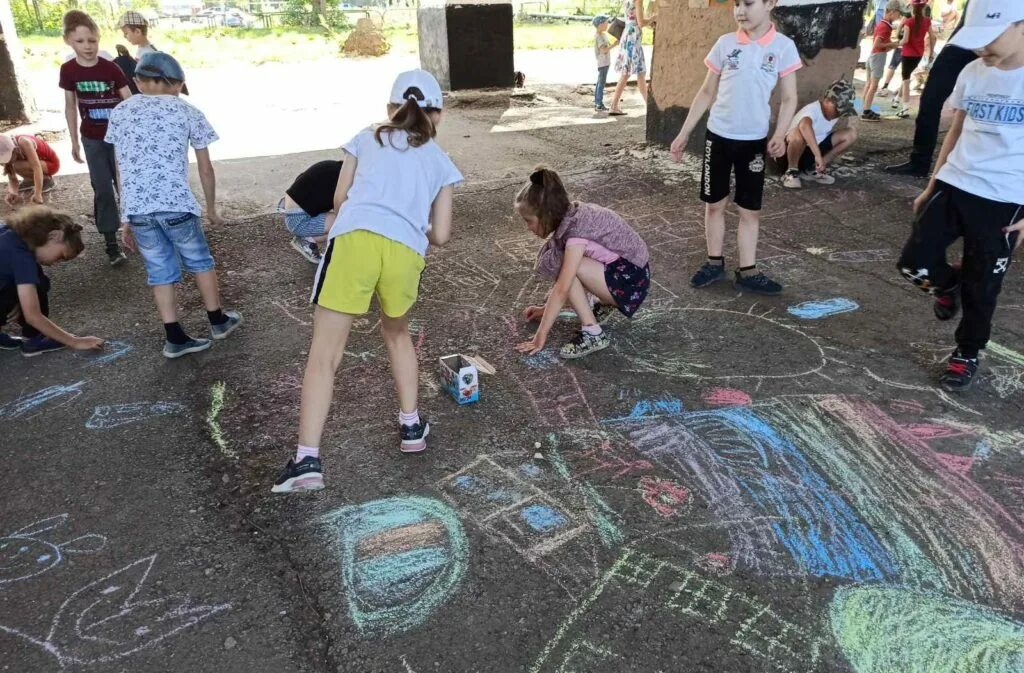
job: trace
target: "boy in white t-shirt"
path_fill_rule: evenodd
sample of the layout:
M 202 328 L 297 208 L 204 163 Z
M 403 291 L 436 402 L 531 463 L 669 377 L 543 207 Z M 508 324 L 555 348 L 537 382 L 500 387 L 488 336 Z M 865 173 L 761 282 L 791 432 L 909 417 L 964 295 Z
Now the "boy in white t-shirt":
M 711 107 L 703 153 L 703 168 L 700 199 L 706 203 L 707 261 L 691 279 L 691 286 L 701 289 L 725 278 L 724 248 L 725 220 L 731 177 L 735 174 L 735 202 L 740 212 L 737 240 L 739 267 L 735 273 L 734 286 L 738 289 L 764 295 L 778 295 L 783 287 L 756 268 L 756 253 L 767 155 L 778 158 L 786 153 L 785 137 L 798 103 L 795 72 L 803 63 L 792 39 L 778 33 L 769 15 L 777 0 L 748 0 L 736 3 L 733 9 L 738 31 L 720 37 L 704 61 L 708 71 L 705 81 L 692 103 L 683 127 L 671 146 L 673 159 L 680 161 L 695 127 L 706 111 Z M 769 140 L 772 92 L 781 81 L 781 100 L 775 133 Z
M 837 80 L 828 87 L 821 99 L 804 107 L 795 115 L 786 138 L 788 169 L 783 179 L 784 188 L 797 189 L 802 187 L 801 177 L 820 184 L 829 185 L 834 184 L 835 178 L 827 172 L 828 166 L 851 147 L 857 138 L 857 129 L 848 125 L 836 130 L 840 120 L 858 116 L 854 104 L 855 90 L 847 80 Z
M 964 68 L 948 103 L 957 111 L 941 150 L 931 182 L 913 205 L 919 217 L 897 265 L 904 276 L 934 297 L 934 313 L 939 320 L 951 320 L 963 306 L 963 314 L 955 336 L 957 345 L 939 382 L 946 390 L 959 391 L 969 388 L 979 367 L 978 352 L 987 346 L 1001 285 L 1024 230 L 1024 54 L 1024 3 L 1019 0 L 973 0 L 967 10 L 964 26 L 950 43 L 977 52 L 981 58 Z M 947 263 L 947 248 L 959 238 L 964 239 L 964 257 L 959 267 Z

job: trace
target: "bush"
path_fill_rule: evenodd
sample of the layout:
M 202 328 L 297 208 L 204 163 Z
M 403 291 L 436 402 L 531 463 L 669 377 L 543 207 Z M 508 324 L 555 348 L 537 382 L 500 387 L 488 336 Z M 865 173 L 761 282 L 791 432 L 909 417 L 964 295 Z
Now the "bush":
M 331 30 L 340 31 L 349 29 L 350 25 L 346 15 L 337 7 L 342 0 L 327 0 L 327 12 L 323 22 L 317 12 L 317 6 L 307 0 L 288 0 L 284 7 L 285 15 L 282 22 L 287 26 L 306 27 L 314 27 L 326 24 Z

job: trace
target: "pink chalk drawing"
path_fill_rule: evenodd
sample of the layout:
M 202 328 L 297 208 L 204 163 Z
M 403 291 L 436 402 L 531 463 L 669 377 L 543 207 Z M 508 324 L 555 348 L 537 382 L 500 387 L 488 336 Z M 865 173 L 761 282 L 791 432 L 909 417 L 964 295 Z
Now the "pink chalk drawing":
M 889 404 L 890 408 L 894 411 L 906 413 L 921 414 L 925 411 L 924 405 L 920 401 L 911 399 L 905 400 L 897 400 L 893 401 Z
M 610 440 L 606 438 L 595 439 L 591 447 L 569 453 L 569 460 L 573 465 L 573 474 L 576 478 L 601 472 L 611 472 L 612 479 L 618 479 L 636 472 L 650 471 L 653 466 L 650 461 L 636 458 L 632 456 L 633 451 L 632 446 L 620 447 L 614 446 Z
M 907 430 L 916 437 L 925 441 L 936 439 L 959 437 L 973 434 L 970 427 L 949 425 L 938 423 L 918 423 L 905 426 Z
M 732 561 L 728 555 L 720 553 L 711 552 L 697 560 L 697 565 L 704 570 L 712 574 L 723 576 L 730 574 L 733 569 Z
M 750 395 L 743 391 L 730 388 L 714 387 L 707 390 L 702 394 L 702 398 L 705 403 L 714 406 L 749 406 L 753 403 Z
M 935 457 L 944 467 L 950 471 L 965 477 L 969 476 L 975 460 L 975 456 L 963 456 L 952 454 L 936 452 Z
M 639 485 L 644 501 L 649 505 L 662 517 L 671 518 L 679 515 L 690 501 L 690 495 L 688 490 L 674 481 L 651 476 L 645 476 L 640 479 Z

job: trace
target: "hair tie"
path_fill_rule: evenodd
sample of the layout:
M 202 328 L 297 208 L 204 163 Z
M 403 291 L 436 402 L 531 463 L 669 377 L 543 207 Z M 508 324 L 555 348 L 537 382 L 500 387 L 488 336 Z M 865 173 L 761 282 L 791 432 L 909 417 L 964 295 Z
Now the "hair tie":
M 543 170 L 538 170 L 531 173 L 530 178 L 530 182 L 535 185 L 539 186 L 543 185 Z
M 418 103 L 418 99 L 416 95 L 412 93 L 409 93 L 407 97 L 407 101 L 417 101 Z

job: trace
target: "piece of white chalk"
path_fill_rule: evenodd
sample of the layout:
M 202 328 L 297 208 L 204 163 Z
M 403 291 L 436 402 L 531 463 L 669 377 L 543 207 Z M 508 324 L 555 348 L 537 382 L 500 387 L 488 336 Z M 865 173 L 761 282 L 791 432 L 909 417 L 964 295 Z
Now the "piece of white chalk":
M 537 449 L 540 449 L 542 446 L 541 442 L 535 442 L 534 446 L 536 450 Z
M 544 455 L 542 453 L 538 452 L 534 454 L 534 459 L 539 460 L 540 460 L 544 459 Z

